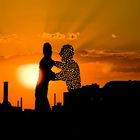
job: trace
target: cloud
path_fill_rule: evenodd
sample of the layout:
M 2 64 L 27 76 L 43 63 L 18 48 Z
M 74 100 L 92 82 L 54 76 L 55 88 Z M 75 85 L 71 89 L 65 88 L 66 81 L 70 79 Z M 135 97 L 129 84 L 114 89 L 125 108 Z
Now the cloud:
M 0 56 L 0 61 L 6 60 L 5 59 L 5 57 L 4 56 Z
M 60 38 L 60 40 L 65 38 L 65 35 L 58 32 L 53 34 L 48 33 L 44 32 L 42 35 L 42 38 L 47 39 L 51 40 L 49 39 L 59 40 Z
M 67 38 L 69 40 L 74 40 L 78 38 L 80 34 L 79 32 L 75 33 L 68 33 Z
M 5 43 L 10 42 L 17 39 L 19 37 L 15 34 L 4 35 L 0 34 L 0 43 Z
M 58 32 L 54 33 L 47 33 L 45 32 L 40 35 L 39 36 L 44 39 L 49 40 L 65 40 L 63 39 L 70 40 L 74 40 L 78 38 L 80 34 L 79 32 L 75 33 L 71 33 L 63 34 Z
M 119 51 L 105 50 L 80 50 L 76 52 L 77 56 L 84 62 L 88 63 L 89 62 L 94 62 L 109 63 L 112 67 L 111 66 L 111 71 L 124 72 L 128 73 L 129 72 L 140 73 L 140 50 L 136 51 L 125 51 L 117 50 Z
M 134 60 L 139 61 L 140 57 L 140 50 L 136 51 L 125 51 L 117 50 L 119 51 L 111 50 L 80 50 L 76 52 L 78 53 L 77 54 L 82 58 L 86 60 L 86 59 L 90 60 L 89 59 L 92 61 L 103 61 L 105 60 L 111 62 L 119 59 L 124 60 Z

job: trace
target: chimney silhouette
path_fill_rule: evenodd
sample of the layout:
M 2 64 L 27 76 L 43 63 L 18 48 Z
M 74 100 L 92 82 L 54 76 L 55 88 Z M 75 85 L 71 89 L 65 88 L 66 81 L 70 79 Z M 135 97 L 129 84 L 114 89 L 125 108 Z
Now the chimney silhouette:
M 56 104 L 56 92 L 54 95 L 54 107 Z
M 7 102 L 8 100 L 8 82 L 6 80 L 4 83 L 4 91 L 3 102 Z
M 7 112 L 12 111 L 12 107 L 10 102 L 8 100 L 8 82 L 6 81 L 4 81 L 4 92 L 2 105 L 1 108 L 2 106 L 2 111 L 6 112 L 9 111 Z
M 17 107 L 19 107 L 19 99 L 17 102 Z
M 20 104 L 21 110 L 22 112 L 22 96 L 20 99 Z

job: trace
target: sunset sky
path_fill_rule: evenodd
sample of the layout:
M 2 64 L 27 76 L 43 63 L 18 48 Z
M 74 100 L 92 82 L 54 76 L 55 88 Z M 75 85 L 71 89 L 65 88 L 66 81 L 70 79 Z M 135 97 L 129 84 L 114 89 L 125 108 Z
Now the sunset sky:
M 71 43 L 75 50 L 74 58 L 80 66 L 82 85 L 89 85 L 96 82 L 101 87 L 107 82 L 111 80 L 140 80 L 140 0 L 52 0 L 0 0 L 0 102 L 3 102 L 3 81 L 9 81 L 9 100 L 13 106 L 17 106 L 17 102 L 22 96 L 23 100 L 23 108 L 34 108 L 34 98 L 35 79 L 33 73 L 37 75 L 39 62 L 42 57 L 42 47 L 43 43 L 48 42 L 52 43 L 53 53 L 52 59 L 56 60 L 61 60 L 58 54 L 63 44 Z M 57 95 L 57 101 L 61 103 L 63 96 L 63 92 L 67 90 L 65 83 L 66 82 L 59 81 L 55 82 L 50 82 L 48 97 L 51 105 L 53 105 L 53 96 L 55 92 Z M 56 72 L 59 70 L 54 68 L 52 69 Z

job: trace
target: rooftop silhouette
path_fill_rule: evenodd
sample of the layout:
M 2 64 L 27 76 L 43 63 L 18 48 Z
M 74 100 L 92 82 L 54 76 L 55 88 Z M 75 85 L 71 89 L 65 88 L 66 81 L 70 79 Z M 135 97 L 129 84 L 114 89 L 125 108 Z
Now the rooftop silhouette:
M 69 92 L 64 92 L 63 97 L 63 106 L 61 102 L 56 102 L 56 94 L 54 94 L 54 105 L 53 105 L 51 110 L 49 113 L 61 112 L 72 113 L 97 113 L 97 111 L 103 112 L 108 111 L 113 109 L 114 112 L 129 111 L 127 112 L 131 111 L 138 110 L 140 105 L 140 81 L 134 81 L 131 80 L 127 81 L 110 81 L 105 84 L 102 88 L 97 84 L 85 85 L 78 89 L 67 91 Z M 4 80 L 4 86 L 3 101 L 0 105 L 0 112 L 26 112 L 28 113 L 37 112 L 33 109 L 22 109 L 22 96 L 19 103 L 17 100 L 17 106 L 12 106 L 9 100 L 8 99 L 8 82 Z

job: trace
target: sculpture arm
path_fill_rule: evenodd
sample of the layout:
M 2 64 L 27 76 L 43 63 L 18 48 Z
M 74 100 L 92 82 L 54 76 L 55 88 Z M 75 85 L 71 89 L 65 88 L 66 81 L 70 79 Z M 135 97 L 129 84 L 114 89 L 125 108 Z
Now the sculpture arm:
M 65 64 L 59 61 L 54 61 L 54 66 L 56 66 L 58 68 L 62 69 L 64 65 Z
M 66 81 L 66 77 L 64 73 L 64 71 L 59 71 L 61 72 L 57 73 L 56 74 L 55 80 L 59 80 Z

